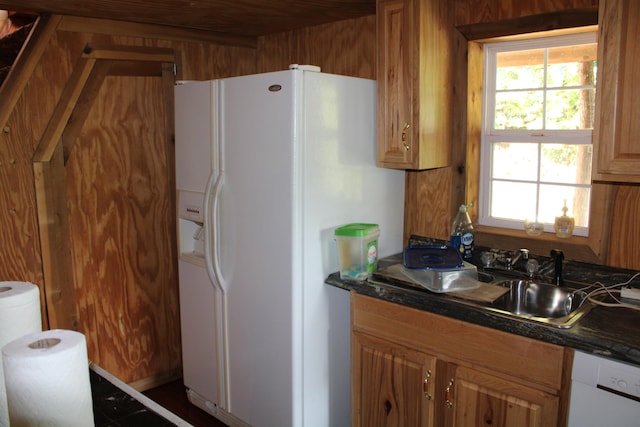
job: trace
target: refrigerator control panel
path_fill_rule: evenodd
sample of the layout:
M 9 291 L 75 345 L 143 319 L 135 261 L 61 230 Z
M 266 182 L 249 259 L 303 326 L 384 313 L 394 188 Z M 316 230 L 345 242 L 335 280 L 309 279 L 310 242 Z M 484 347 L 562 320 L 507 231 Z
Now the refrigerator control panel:
M 200 193 L 181 191 L 179 194 L 179 209 L 178 214 L 180 218 L 201 223 L 204 223 L 204 195 Z

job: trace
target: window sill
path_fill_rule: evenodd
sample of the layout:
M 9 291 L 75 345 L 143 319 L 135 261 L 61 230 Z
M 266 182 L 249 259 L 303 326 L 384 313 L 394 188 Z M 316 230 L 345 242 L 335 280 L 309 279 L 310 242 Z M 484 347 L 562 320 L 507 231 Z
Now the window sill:
M 475 238 L 475 243 L 482 246 L 512 250 L 517 250 L 521 248 L 526 248 L 533 254 L 548 256 L 551 249 L 559 249 L 563 251 L 567 259 L 595 264 L 605 264 L 599 253 L 594 250 L 594 242 L 588 237 L 573 236 L 569 238 L 557 238 L 555 234 L 546 232 L 538 236 L 529 236 L 523 231 L 478 225 L 474 226 Z M 596 248 L 600 246 L 598 241 Z

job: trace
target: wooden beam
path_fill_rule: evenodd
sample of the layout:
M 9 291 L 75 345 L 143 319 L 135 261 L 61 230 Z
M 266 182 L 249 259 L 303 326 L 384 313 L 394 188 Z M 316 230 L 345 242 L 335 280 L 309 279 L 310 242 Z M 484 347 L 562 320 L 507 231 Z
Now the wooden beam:
M 141 70 L 149 70 L 149 63 L 154 76 L 163 68 L 173 70 L 172 64 L 174 56 L 173 50 L 130 46 L 109 46 L 98 48 L 87 48 L 78 61 L 63 91 L 35 152 L 33 161 L 38 219 L 43 263 L 44 283 L 44 291 L 51 328 L 75 329 L 77 325 L 77 317 L 71 255 L 70 229 L 66 199 L 66 178 L 65 163 L 74 145 L 105 78 L 116 63 L 125 67 L 114 67 L 121 72 L 127 68 L 135 70 L 136 75 L 140 75 Z M 164 80 L 168 82 L 172 74 L 165 73 Z M 131 68 L 135 61 L 143 66 Z
M 55 151 L 61 140 L 62 135 L 65 128 L 81 94 L 88 80 L 91 75 L 96 62 L 96 59 L 90 59 L 80 58 L 77 63 L 60 97 L 60 99 L 44 132 L 33 158 L 34 163 L 44 163 L 52 161 Z
M 75 142 L 91 109 L 106 76 L 110 71 L 111 61 L 96 61 L 79 94 L 74 104 L 68 119 L 62 131 L 61 140 L 63 146 L 64 160 L 64 166 L 66 164 Z
M 597 8 L 578 9 L 528 16 L 496 22 L 480 23 L 458 26 L 457 29 L 469 40 L 481 40 L 491 38 L 529 33 L 595 25 L 598 25 L 598 12 Z
M 71 247 L 69 239 L 70 235 L 65 190 L 65 177 L 63 153 L 61 144 L 56 144 L 47 162 L 33 162 L 41 251 L 44 279 L 43 291 L 46 303 L 49 325 L 53 329 L 66 329 L 75 330 L 77 326 L 77 313 L 75 303 L 75 294 L 71 260 Z
M 21 51 L 15 61 L 10 71 L 0 89 L 0 98 L 2 101 L 0 105 L 0 129 L 6 125 L 7 121 L 31 76 L 47 46 L 50 39 L 55 32 L 61 17 L 40 17 L 36 22 L 32 31 L 26 40 Z
M 165 48 L 157 48 L 141 46 L 117 45 L 87 45 L 84 50 L 82 56 L 84 58 L 118 60 L 141 61 L 164 62 L 173 62 L 175 57 L 174 49 Z
M 113 60 L 108 62 L 110 63 L 108 75 L 111 76 L 146 76 L 161 77 L 163 74 L 162 67 L 163 67 L 162 63 L 156 62 L 128 61 L 123 60 L 113 61 Z
M 173 40 L 198 43 L 208 43 L 253 48 L 257 48 L 257 37 L 232 35 L 211 31 L 198 30 L 151 24 L 134 23 L 95 18 L 90 18 L 70 16 L 64 16 L 59 29 L 65 31 L 92 33 L 122 36 L 140 37 L 164 40 Z
M 61 141 L 63 132 L 80 95 L 95 65 L 95 60 L 80 58 L 74 69 L 40 141 L 33 159 L 34 177 L 44 280 L 44 291 L 50 328 L 70 329 L 74 330 L 77 326 L 77 314 L 75 304 L 75 294 L 71 260 L 71 248 L 67 206 L 63 145 Z

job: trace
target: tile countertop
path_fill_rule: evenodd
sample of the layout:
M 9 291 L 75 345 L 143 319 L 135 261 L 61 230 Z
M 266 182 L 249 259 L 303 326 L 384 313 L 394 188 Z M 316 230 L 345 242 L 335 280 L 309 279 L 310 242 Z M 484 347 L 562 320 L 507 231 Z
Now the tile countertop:
M 630 363 L 640 365 L 640 311 L 625 308 L 595 307 L 568 329 L 558 328 L 526 320 L 500 315 L 462 303 L 454 298 L 441 293 L 435 293 L 425 290 L 405 287 L 379 281 L 347 281 L 340 279 L 339 273 L 333 273 L 326 279 L 326 283 L 333 286 L 410 307 L 531 338 Z M 564 261 L 565 281 L 572 281 L 587 284 L 592 284 L 598 281 L 608 285 L 627 281 L 637 272 L 587 264 Z M 379 269 L 402 262 L 402 253 L 380 260 Z M 417 243 L 436 244 L 442 243 L 433 239 L 428 239 Z M 479 257 L 479 253 L 487 248 L 477 248 L 474 258 Z M 416 244 L 416 237 L 412 237 L 411 244 Z M 640 283 L 640 278 L 636 278 L 633 283 Z M 540 259 L 541 265 L 547 260 Z

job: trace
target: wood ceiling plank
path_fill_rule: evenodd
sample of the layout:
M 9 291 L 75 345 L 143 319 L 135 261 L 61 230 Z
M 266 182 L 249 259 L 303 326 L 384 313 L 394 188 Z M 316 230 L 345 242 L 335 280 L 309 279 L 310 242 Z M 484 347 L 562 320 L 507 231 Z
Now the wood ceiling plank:
M 0 8 L 48 14 L 55 14 L 93 18 L 109 19 L 118 21 L 160 25 L 213 32 L 239 36 L 258 36 L 288 31 L 295 29 L 375 14 L 375 0 L 274 0 L 267 2 L 260 0 L 235 1 L 231 0 L 158 0 L 151 3 L 146 0 L 131 0 L 114 2 L 91 0 L 78 0 L 71 2 L 67 0 L 0 0 Z

